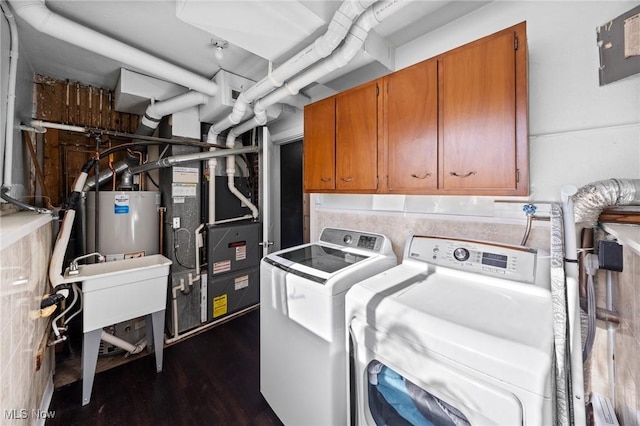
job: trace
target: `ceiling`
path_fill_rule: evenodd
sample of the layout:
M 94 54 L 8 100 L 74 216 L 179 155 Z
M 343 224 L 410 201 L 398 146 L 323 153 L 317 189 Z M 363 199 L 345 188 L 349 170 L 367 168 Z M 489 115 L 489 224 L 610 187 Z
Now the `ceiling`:
M 255 81 L 267 75 L 270 63 L 275 68 L 325 32 L 328 24 L 341 2 L 328 0 L 249 0 L 221 1 L 184 0 L 170 1 L 148 0 L 142 1 L 102 0 L 47 0 L 45 4 L 52 12 L 162 59 L 205 77 L 212 78 L 220 68 Z M 350 64 L 326 76 L 302 91 L 313 97 L 313 90 L 339 91 L 395 70 L 393 55 L 394 49 L 420 36 L 436 29 L 490 2 L 487 1 L 448 1 L 414 0 L 372 30 L 363 49 Z M 51 37 L 36 30 L 16 15 L 21 53 L 25 55 L 35 73 L 55 78 L 73 80 L 85 85 L 113 89 L 116 85 L 121 67 L 137 71 L 132 67 Z M 215 57 L 216 49 L 213 44 L 217 39 L 229 42 L 221 59 Z M 376 57 L 375 50 L 387 52 L 388 59 Z

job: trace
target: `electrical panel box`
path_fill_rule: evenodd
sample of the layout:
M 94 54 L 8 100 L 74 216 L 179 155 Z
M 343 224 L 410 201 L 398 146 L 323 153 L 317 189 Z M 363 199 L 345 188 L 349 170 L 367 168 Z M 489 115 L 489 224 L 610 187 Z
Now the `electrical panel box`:
M 640 73 L 640 5 L 597 28 L 597 40 L 600 56 L 600 66 L 599 70 L 600 86 Z

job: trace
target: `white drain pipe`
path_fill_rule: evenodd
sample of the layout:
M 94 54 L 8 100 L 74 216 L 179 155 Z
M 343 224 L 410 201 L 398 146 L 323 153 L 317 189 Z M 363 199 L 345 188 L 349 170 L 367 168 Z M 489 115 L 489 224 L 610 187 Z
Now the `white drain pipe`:
M 254 112 L 256 116 L 262 115 L 267 107 L 274 104 L 291 95 L 296 95 L 302 88 L 335 70 L 346 65 L 356 54 L 362 46 L 370 30 L 410 2 L 399 0 L 386 0 L 376 3 L 362 14 L 351 28 L 342 46 L 326 59 L 316 64 L 308 70 L 256 102 L 254 108 Z
M 15 121 L 15 102 L 16 94 L 17 66 L 19 53 L 18 42 L 18 34 L 15 19 L 3 2 L 0 2 L 0 9 L 6 18 L 9 24 L 10 34 L 10 53 L 9 76 L 7 100 L 7 107 L 5 129 L 5 138 L 2 151 L 4 154 L 4 161 L 0 163 L 0 167 L 4 167 L 0 173 L 3 178 L 2 185 L 6 187 L 11 187 L 12 183 L 12 175 L 13 145 Z
M 334 14 L 325 33 L 284 63 L 261 80 L 240 94 L 234 104 L 232 112 L 223 120 L 213 125 L 210 129 L 207 140 L 214 144 L 218 134 L 241 121 L 250 103 L 264 96 L 274 89 L 281 86 L 285 81 L 333 52 L 347 34 L 354 20 L 360 16 L 370 5 L 374 4 L 377 0 L 345 0 Z
M 211 96 L 217 95 L 218 85 L 209 79 L 165 61 L 110 37 L 56 14 L 47 8 L 43 0 L 9 0 L 15 12 L 35 29 L 42 33 L 123 63 L 143 71 L 148 74 L 186 87 Z
M 233 147 L 236 137 L 251 129 L 264 124 L 268 121 L 266 112 L 269 107 L 281 101 L 288 96 L 297 94 L 299 90 L 323 76 L 336 69 L 344 66 L 353 58 L 364 43 L 369 31 L 408 3 L 401 0 L 387 0 L 375 4 L 363 12 L 349 31 L 342 47 L 332 53 L 330 57 L 317 64 L 279 89 L 273 91 L 268 95 L 255 102 L 254 113 L 255 117 L 230 131 L 227 140 L 227 146 Z M 225 121 L 211 127 L 207 139 L 208 143 L 216 143 L 218 135 L 222 128 L 234 120 L 230 115 Z M 245 197 L 234 188 L 232 175 L 229 180 L 229 189 L 244 202 Z M 227 174 L 235 172 L 235 162 L 232 166 L 229 162 L 234 161 L 233 157 L 227 157 Z M 216 183 L 210 181 L 209 193 L 211 197 L 216 191 L 210 187 Z M 257 218 L 257 211 L 252 209 L 253 215 Z
M 128 354 L 137 354 L 143 351 L 147 344 L 146 337 L 139 342 L 134 345 L 118 337 L 103 330 L 101 334 L 101 339 L 128 352 Z

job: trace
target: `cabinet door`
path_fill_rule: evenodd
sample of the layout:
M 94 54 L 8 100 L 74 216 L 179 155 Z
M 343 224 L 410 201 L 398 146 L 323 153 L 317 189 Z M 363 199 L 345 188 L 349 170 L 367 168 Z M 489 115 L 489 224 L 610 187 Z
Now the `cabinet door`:
M 443 190 L 461 193 L 501 193 L 505 194 L 516 193 L 518 178 L 517 158 L 518 144 L 522 142 L 522 129 L 517 130 L 518 121 L 516 104 L 522 106 L 522 99 L 516 99 L 517 92 L 525 97 L 524 112 L 521 107 L 518 113 L 524 113 L 526 122 L 526 80 L 524 90 L 516 86 L 522 82 L 522 78 L 516 76 L 516 33 L 512 28 L 442 55 L 439 72 L 441 96 L 441 126 L 442 130 L 441 149 Z
M 310 191 L 317 190 L 322 191 L 335 189 L 335 96 L 304 106 L 304 138 L 303 145 L 304 191 Z
M 378 159 L 377 144 L 378 83 L 374 81 L 347 91 L 336 96 L 336 189 L 347 191 L 375 191 L 377 187 L 377 163 Z
M 437 60 L 428 60 L 391 74 L 385 78 L 386 86 L 384 115 L 385 149 L 387 164 L 387 191 L 392 192 L 423 192 L 437 188 L 438 171 L 437 166 L 438 158 L 437 153 L 438 133 Z

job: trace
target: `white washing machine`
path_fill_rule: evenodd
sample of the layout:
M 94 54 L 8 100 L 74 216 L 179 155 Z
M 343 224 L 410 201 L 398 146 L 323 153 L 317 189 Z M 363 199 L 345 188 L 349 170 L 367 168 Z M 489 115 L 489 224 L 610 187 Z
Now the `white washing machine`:
M 343 425 L 348 420 L 346 382 L 347 377 L 344 312 L 344 296 L 348 289 L 357 282 L 397 265 L 397 260 L 388 238 L 379 234 L 331 228 L 324 228 L 318 241 L 269 254 L 261 261 L 260 316 L 260 389 L 263 396 L 285 425 Z
M 349 387 L 352 424 L 364 425 L 403 424 L 471 425 L 547 425 L 553 423 L 554 355 L 549 259 L 530 248 L 446 238 L 415 236 L 407 241 L 402 264 L 354 285 L 346 296 L 350 373 Z

